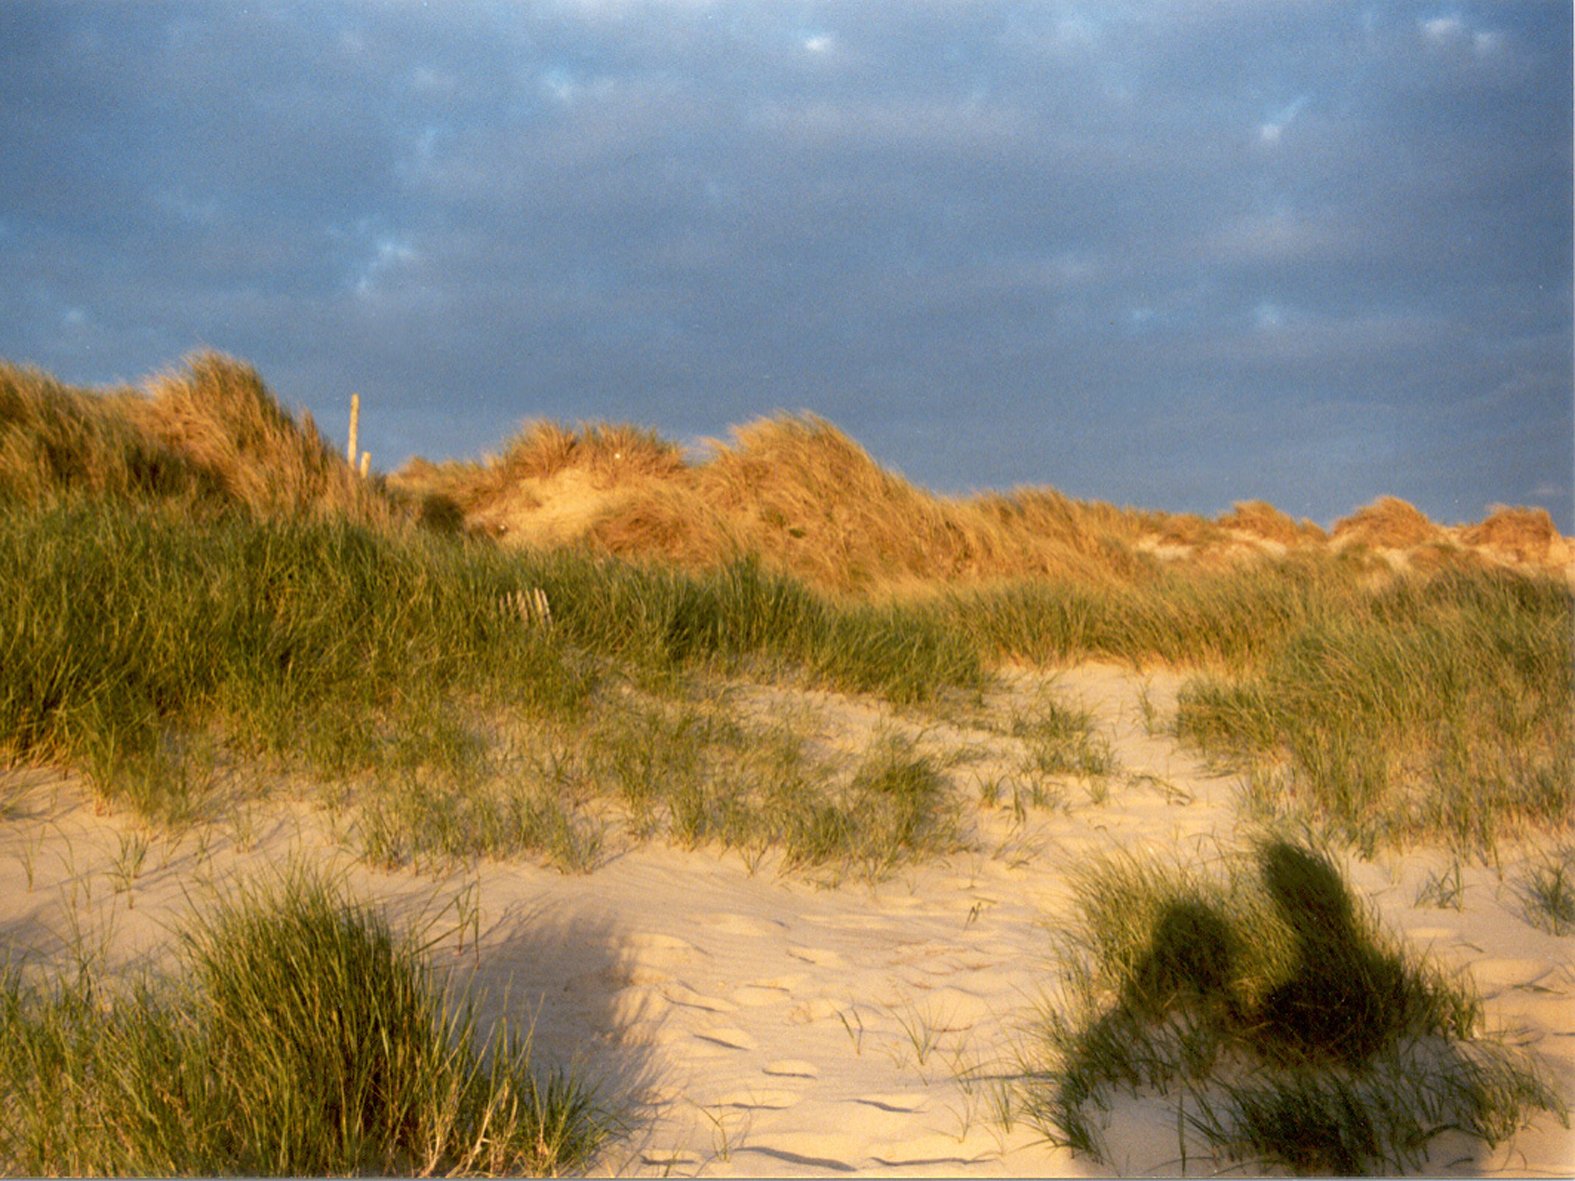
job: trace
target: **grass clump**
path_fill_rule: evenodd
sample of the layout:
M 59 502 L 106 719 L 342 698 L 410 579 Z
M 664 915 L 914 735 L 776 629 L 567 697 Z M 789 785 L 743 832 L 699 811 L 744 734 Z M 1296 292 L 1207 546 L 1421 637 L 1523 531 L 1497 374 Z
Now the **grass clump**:
M 1366 847 L 1439 837 L 1468 850 L 1488 851 L 1500 837 L 1525 831 L 1564 831 L 1575 818 L 1575 734 L 1569 704 L 1575 693 L 1575 665 L 1568 654 L 1575 598 L 1563 583 L 1486 570 L 1399 581 L 1290 637 L 1259 671 L 1232 678 L 1215 674 L 1193 679 L 1180 694 L 1178 731 L 1212 753 L 1245 764 L 1275 790 L 1258 793 L 1257 803 L 1269 812 L 1297 812 Z
M 77 499 L 46 507 L 0 504 L 0 749 L 15 761 L 64 761 L 86 769 L 98 791 L 166 821 L 190 810 L 226 759 L 269 760 L 333 779 L 407 771 L 410 761 L 450 776 L 473 756 L 464 718 L 497 706 L 537 720 L 581 713 L 609 679 L 667 685 L 686 670 L 749 671 L 913 700 L 945 687 L 982 680 L 978 653 L 918 608 L 833 605 L 792 580 L 744 563 L 700 577 L 564 552 L 526 558 L 466 540 L 380 532 L 343 521 L 186 519 L 98 500 Z M 526 620 L 509 605 L 538 590 L 551 604 L 550 622 Z
M 1024 752 L 1019 770 L 1034 782 L 1053 776 L 1072 775 L 1086 780 L 1114 774 L 1118 764 L 1108 740 L 1095 732 L 1092 714 L 1087 710 L 1065 704 L 1046 693 L 1031 709 L 1014 714 L 1007 733 L 1023 742 Z
M 1546 854 L 1527 868 L 1520 885 L 1528 916 L 1536 924 L 1559 936 L 1575 932 L 1575 846 L 1568 845 Z
M 1357 543 L 1368 546 L 1408 549 L 1443 539 L 1443 530 L 1407 501 L 1391 496 L 1383 496 L 1336 522 L 1332 530 L 1332 537 L 1336 542 Z
M 1278 839 L 1260 844 L 1253 859 L 1234 859 L 1220 876 L 1133 858 L 1107 860 L 1083 875 L 1077 888 L 1083 923 L 1066 937 L 1066 985 L 1059 1003 L 1046 1004 L 1021 1090 L 1026 1113 L 1048 1136 L 1096 1159 L 1109 1162 L 1101 1119 L 1116 1095 L 1147 1096 L 1174 1105 L 1182 1159 L 1199 1148 L 1219 1161 L 1253 1161 L 1309 1171 L 1357 1174 L 1417 1167 L 1434 1135 L 1451 1128 L 1496 1145 L 1519 1129 L 1538 1108 L 1567 1119 L 1564 1106 L 1529 1060 L 1482 1028 L 1482 1008 L 1470 984 L 1400 949 L 1356 902 L 1326 855 Z
M 395 528 L 409 514 L 375 482 L 361 480 L 325 442 L 309 414 L 297 418 L 285 410 L 250 365 L 207 351 L 189 357 L 184 367 L 153 378 L 145 392 L 127 389 L 98 394 L 67 388 L 40 372 L 0 362 L 0 500 L 47 503 L 88 494 L 170 508 L 196 516 L 239 510 L 260 518 L 303 516 L 346 519 L 381 528 Z
M 396 936 L 381 918 L 322 880 L 293 867 L 274 890 L 245 889 L 185 933 L 186 977 L 161 988 L 145 981 L 126 995 L 112 995 L 87 976 L 42 993 L 26 988 L 13 970 L 0 991 L 0 1088 L 0 1160 L 8 1171 L 30 1174 L 300 1175 L 428 1173 L 571 1172 L 582 1166 L 608 1134 L 610 1125 L 585 1087 L 557 1073 L 542 1081 L 532 1074 L 530 1040 L 500 1024 L 483 1043 L 473 1005 L 436 984 L 411 938 Z

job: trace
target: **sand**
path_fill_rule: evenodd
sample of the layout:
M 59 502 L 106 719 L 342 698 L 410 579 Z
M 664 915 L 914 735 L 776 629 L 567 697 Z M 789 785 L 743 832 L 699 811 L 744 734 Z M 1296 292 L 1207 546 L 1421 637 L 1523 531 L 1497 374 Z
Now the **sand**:
M 39 971 L 70 970 L 84 950 L 114 974 L 173 968 L 178 923 L 241 881 L 297 856 L 342 871 L 355 894 L 383 903 L 397 922 L 427 924 L 437 962 L 483 993 L 486 1012 L 534 1018 L 538 1053 L 577 1064 L 623 1106 L 633 1125 L 592 1166 L 596 1174 L 1056 1176 L 1178 1174 L 1183 1168 L 1173 1112 L 1155 1101 L 1120 1103 L 1110 1115 L 1111 1166 L 1098 1165 L 1044 1142 L 1022 1121 L 1001 1125 L 998 1100 L 1036 1002 L 1058 979 L 1051 934 L 1070 917 L 1068 872 L 1093 853 L 1120 847 L 1217 855 L 1236 831 L 1235 781 L 1144 726 L 1143 693 L 1160 719 L 1172 709 L 1180 677 L 1091 664 L 1058 674 L 1056 689 L 1091 709 L 1122 765 L 1105 797 L 1070 780 L 1066 809 L 1014 812 L 977 804 L 976 848 L 902 871 L 876 885 L 853 879 L 831 889 L 722 852 L 650 845 L 625 852 L 590 875 L 569 876 L 522 861 L 439 872 L 378 872 L 357 861 L 343 839 L 346 820 L 303 797 L 256 803 L 239 817 L 175 837 L 155 835 L 129 888 L 114 868 L 139 830 L 126 815 L 99 814 L 73 778 L 47 771 L 10 772 L 2 781 L 17 793 L 0 828 L 0 944 Z M 1561 1094 L 1575 1097 L 1575 938 L 1554 936 L 1531 923 L 1516 888 L 1517 854 L 1508 851 L 1502 867 L 1465 866 L 1460 910 L 1417 902 L 1423 884 L 1450 861 L 1441 849 L 1346 863 L 1347 879 L 1376 905 L 1386 925 L 1447 964 L 1468 967 L 1488 1001 L 1489 1022 L 1516 1030 L 1543 1058 Z M 1425 1171 L 1461 1175 L 1566 1175 L 1575 1170 L 1575 1135 L 1548 1116 L 1493 1151 L 1452 1133 L 1437 1140 Z M 965 722 L 897 716 L 879 701 L 764 688 L 745 695 L 758 708 L 782 708 L 784 696 L 818 712 L 825 742 L 856 747 L 882 726 L 912 726 L 927 741 L 967 750 L 981 741 Z M 1008 693 L 1033 694 L 1042 677 L 1024 672 L 1008 676 Z M 1190 1145 L 1189 1171 L 1210 1171 Z

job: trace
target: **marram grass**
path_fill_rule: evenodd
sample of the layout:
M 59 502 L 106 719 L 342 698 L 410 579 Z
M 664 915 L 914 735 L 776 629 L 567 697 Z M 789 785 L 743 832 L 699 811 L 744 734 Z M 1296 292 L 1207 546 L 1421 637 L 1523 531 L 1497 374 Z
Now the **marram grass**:
M 1097 1160 L 1106 1159 L 1106 1114 L 1122 1093 L 1169 1104 L 1175 1113 L 1180 1159 L 1201 1151 L 1215 1160 L 1347 1175 L 1415 1169 L 1438 1133 L 1453 1129 L 1493 1145 L 1508 1139 L 1540 1109 L 1567 1121 L 1567 1110 L 1533 1059 L 1484 1027 L 1482 1005 L 1467 975 L 1450 975 L 1390 937 L 1352 895 L 1327 855 L 1303 844 L 1274 838 L 1208 872 L 1180 863 L 1117 855 L 1083 871 L 1076 890 L 1082 920 L 1062 938 L 1063 988 L 1041 1007 L 1019 1087 L 1022 1112 L 1051 1139 Z
M 700 578 L 563 552 L 524 559 L 475 543 L 416 535 L 387 535 L 344 522 L 260 522 L 233 516 L 205 522 L 93 500 L 41 508 L 0 504 L 0 746 L 14 759 L 59 759 L 85 766 L 106 794 L 135 779 L 139 767 L 173 759 L 190 732 L 216 730 L 240 755 L 302 756 L 313 769 L 337 775 L 378 767 L 386 752 L 385 733 L 434 725 L 443 701 L 469 698 L 546 714 L 579 709 L 609 671 L 660 683 L 688 668 L 756 669 L 902 700 L 920 699 L 944 686 L 977 684 L 982 675 L 975 650 L 921 612 L 900 607 L 838 606 L 746 562 Z M 533 627 L 508 608 L 511 595 L 541 590 L 552 608 L 552 627 Z
M 291 416 L 244 363 L 205 353 L 139 391 L 74 391 L 37 372 L 0 363 L 0 760 L 75 765 L 100 793 L 179 824 L 223 797 L 241 773 L 261 781 L 283 767 L 340 785 L 379 777 L 481 787 L 502 758 L 490 733 L 499 710 L 526 724 L 601 732 L 590 719 L 625 685 L 677 700 L 704 679 L 784 679 L 912 704 L 980 689 L 1003 661 L 1053 665 L 1092 658 L 1194 669 L 1178 718 L 1181 735 L 1249 772 L 1248 803 L 1267 815 L 1304 819 L 1366 848 L 1441 837 L 1476 852 L 1520 831 L 1567 833 L 1572 819 L 1572 596 L 1564 581 L 1489 567 L 1465 550 L 1408 576 L 1391 572 L 1369 547 L 1418 533 L 1416 512 L 1381 503 L 1346 522 L 1343 550 L 1263 505 L 1246 505 L 1220 522 L 1077 502 L 1045 489 L 951 501 L 935 497 L 887 472 L 827 422 L 791 419 L 754 423 L 702 464 L 640 427 L 533 425 L 495 463 L 420 467 L 404 480 L 360 479 L 306 416 Z M 636 497 L 570 547 L 510 550 L 466 534 L 468 511 L 485 509 L 521 480 L 552 478 L 570 468 Z M 468 821 L 452 791 L 449 833 L 471 828 L 497 853 L 550 845 L 571 861 L 595 861 L 594 839 L 576 825 L 576 798 L 492 793 Z M 1547 558 L 1563 541 L 1535 512 L 1505 509 L 1461 536 Z M 691 783 L 649 830 L 688 834 L 745 831 Z M 774 838 L 824 847 L 845 821 L 817 796 Z M 1286 548 L 1277 555 L 1207 559 L 1243 530 Z M 1032 739 L 1038 771 L 1068 755 L 1094 774 L 1099 750 L 1056 750 L 1046 734 Z M 1198 548 L 1198 559 L 1165 564 L 1139 544 L 1155 538 Z M 392 839 L 406 820 L 384 807 L 381 831 Z
M 37 1175 L 131 1175 L 550 1174 L 580 1171 L 615 1126 L 588 1088 L 560 1072 L 543 1074 L 532 1061 L 530 1037 L 501 1023 L 483 1040 L 473 1004 L 436 983 L 411 937 L 396 935 L 378 913 L 348 899 L 341 889 L 295 865 L 271 888 L 247 888 L 185 930 L 185 976 L 116 991 L 87 975 L 39 991 L 9 969 L 0 987 L 0 1171 Z
M 1481 571 L 1400 581 L 1294 632 L 1255 671 L 1198 677 L 1187 685 L 1180 700 L 1178 731 L 1210 752 L 1233 757 L 1255 771 L 1250 801 L 1269 814 L 1297 813 L 1366 848 L 1440 838 L 1468 851 L 1488 852 L 1500 838 L 1529 831 L 1566 832 L 1575 820 L 1575 667 L 1571 646 L 1575 614 L 1570 587 L 1550 579 Z

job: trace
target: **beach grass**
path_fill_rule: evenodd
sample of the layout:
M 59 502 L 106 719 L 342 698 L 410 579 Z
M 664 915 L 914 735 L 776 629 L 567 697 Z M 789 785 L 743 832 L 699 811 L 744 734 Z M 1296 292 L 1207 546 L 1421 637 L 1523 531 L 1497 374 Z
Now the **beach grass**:
M 1567 832 L 1575 815 L 1575 663 L 1570 646 L 1575 615 L 1567 583 L 1479 570 L 1400 580 L 1294 633 L 1254 671 L 1198 676 L 1182 692 L 1177 721 L 1179 734 L 1255 773 L 1248 801 L 1267 814 L 1309 818 L 1366 849 L 1440 838 L 1468 853 L 1487 854 L 1502 838 L 1532 832 Z
M 1108 857 L 1082 871 L 1076 889 L 1080 920 L 1060 941 L 1062 988 L 1042 1004 L 1023 1061 L 1019 1110 L 1053 1140 L 1108 1164 L 1107 1114 L 1120 1094 L 1166 1103 L 1175 1112 L 1179 1155 L 1347 1176 L 1419 1168 L 1432 1138 L 1449 1128 L 1494 1145 L 1509 1137 L 1540 1109 L 1567 1120 L 1566 1108 L 1532 1058 L 1484 1026 L 1482 1005 L 1468 976 L 1446 972 L 1388 935 L 1350 892 L 1327 853 L 1305 843 L 1275 838 L 1209 867 L 1128 855 Z
M 87 972 L 40 990 L 12 966 L 0 983 L 0 1159 L 6 1172 L 37 1175 L 259 1175 L 564 1173 L 576 1171 L 614 1130 L 615 1122 L 583 1083 L 533 1064 L 530 1035 L 500 1021 L 483 1039 L 474 1002 L 435 979 L 414 936 L 396 934 L 379 913 L 350 899 L 341 886 L 294 865 L 273 885 L 244 887 L 184 929 L 184 975 L 117 988 Z
M 1007 662 L 1054 667 L 1090 658 L 1188 669 L 1176 733 L 1246 774 L 1246 802 L 1264 816 L 1301 819 L 1368 850 L 1436 837 L 1481 854 L 1508 834 L 1568 831 L 1572 818 L 1572 594 L 1563 579 L 1486 562 L 1464 540 L 1533 556 L 1561 543 L 1544 514 L 1505 508 L 1453 539 L 1404 502 L 1383 499 L 1324 532 L 1251 501 L 1216 521 L 1075 501 L 1049 489 L 937 498 L 884 469 L 829 423 L 806 416 L 750 423 L 699 463 L 651 432 L 624 424 L 530 425 L 494 461 L 415 465 L 398 479 L 359 476 L 306 416 L 288 413 L 248 365 L 203 353 L 139 390 L 75 391 L 36 371 L 0 364 L 0 755 L 9 764 L 61 763 L 82 770 L 101 799 L 178 826 L 226 805 L 240 790 L 299 772 L 366 798 L 370 856 L 393 862 L 417 852 L 401 834 L 434 825 L 426 844 L 498 855 L 545 850 L 565 864 L 594 865 L 600 848 L 586 786 L 624 807 L 629 828 L 755 848 L 767 839 L 798 861 L 821 863 L 840 826 L 886 813 L 834 802 L 825 770 L 783 778 L 806 793 L 792 824 L 764 825 L 704 781 L 736 763 L 737 732 L 713 720 L 680 731 L 708 753 L 668 748 L 636 790 L 617 748 L 648 741 L 612 720 L 626 691 L 679 704 L 739 678 L 874 695 L 899 708 L 977 695 Z M 621 497 L 573 544 L 501 546 L 477 525 L 515 490 L 569 473 Z M 1052 799 L 1055 775 L 1105 776 L 1098 740 L 1046 717 L 1017 719 L 1032 795 Z M 579 777 L 534 774 L 542 747 L 606 743 Z M 1404 571 L 1382 556 L 1382 545 L 1420 545 L 1432 556 Z M 1193 553 L 1187 561 L 1161 560 L 1149 541 Z

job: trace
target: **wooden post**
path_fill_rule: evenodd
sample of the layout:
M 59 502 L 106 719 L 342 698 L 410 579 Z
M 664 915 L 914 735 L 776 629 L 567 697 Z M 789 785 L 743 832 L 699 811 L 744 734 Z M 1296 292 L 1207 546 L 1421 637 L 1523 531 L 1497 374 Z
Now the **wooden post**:
M 359 472 L 360 476 L 364 479 L 368 476 L 370 459 L 370 452 L 363 452 L 360 459 Z
M 349 436 L 347 450 L 347 462 L 354 468 L 357 458 L 358 425 L 360 404 L 358 393 L 352 393 L 349 423 Z

